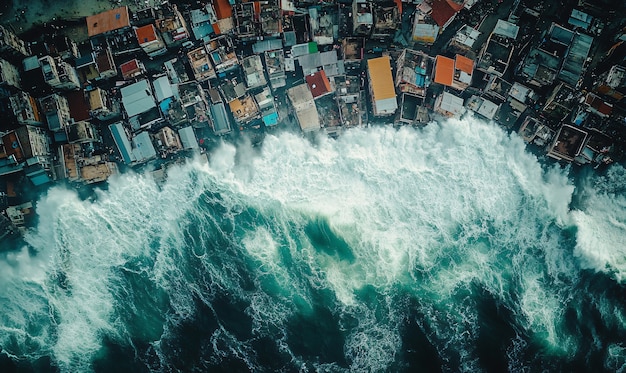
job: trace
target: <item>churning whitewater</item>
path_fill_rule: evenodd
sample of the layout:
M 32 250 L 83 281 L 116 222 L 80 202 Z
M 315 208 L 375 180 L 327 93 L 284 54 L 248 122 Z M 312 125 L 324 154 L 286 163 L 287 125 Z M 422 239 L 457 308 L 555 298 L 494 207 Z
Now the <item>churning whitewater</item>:
M 559 166 L 543 166 L 518 137 L 470 117 L 416 129 L 371 128 L 348 131 L 337 139 L 319 138 L 314 144 L 292 134 L 268 135 L 261 148 L 224 144 L 203 163 L 197 159 L 170 169 L 167 182 L 158 186 L 150 174 L 124 174 L 112 180 L 108 189 L 90 200 L 81 200 L 74 191 L 56 186 L 37 202 L 38 226 L 26 235 L 27 247 L 4 251 L 0 263 L 0 343 L 3 366 L 41 370 L 56 367 L 62 371 L 419 371 L 626 370 L 626 246 L 626 171 L 615 165 L 606 174 L 574 181 Z

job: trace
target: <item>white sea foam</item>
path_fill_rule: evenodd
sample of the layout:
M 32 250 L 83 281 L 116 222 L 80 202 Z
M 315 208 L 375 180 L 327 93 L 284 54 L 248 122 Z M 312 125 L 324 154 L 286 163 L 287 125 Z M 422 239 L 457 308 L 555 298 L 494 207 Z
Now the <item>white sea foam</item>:
M 569 215 L 568 207 L 574 188 L 563 170 L 552 168 L 545 170 L 517 136 L 470 118 L 431 124 L 422 130 L 382 128 L 348 131 L 337 140 L 322 138 L 314 145 L 293 134 L 268 135 L 258 154 L 248 146 L 223 145 L 211 157 L 208 165 L 196 161 L 170 170 L 168 180 L 160 189 L 150 176 L 129 174 L 113 179 L 107 192 L 100 192 L 96 201 L 80 201 L 73 192 L 56 187 L 36 205 L 41 223 L 26 239 L 38 253 L 17 252 L 0 260 L 0 285 L 3 289 L 0 304 L 10 311 L 0 316 L 1 346 L 16 341 L 9 352 L 23 356 L 50 355 L 63 370 L 86 370 L 98 353 L 105 336 L 121 343 L 137 337 L 132 330 L 152 330 L 143 335 L 155 348 L 163 366 L 169 365 L 162 343 L 182 320 L 193 319 L 198 299 L 212 309 L 213 296 L 219 291 L 246 305 L 254 335 L 275 337 L 279 350 L 290 355 L 297 366 L 308 364 L 290 350 L 287 330 L 291 316 L 314 313 L 314 292 L 329 293 L 326 306 L 342 320 L 357 319 L 357 325 L 343 325 L 346 359 L 353 370 L 388 370 L 401 348 L 402 325 L 408 306 L 396 303 L 398 290 L 419 300 L 429 336 L 445 365 L 457 360 L 463 370 L 479 369 L 475 348 L 479 332 L 476 304 L 472 297 L 476 287 L 486 290 L 518 318 L 520 329 L 540 342 L 567 355 L 577 352 L 571 336 L 562 331 L 563 318 L 578 271 L 577 263 L 561 245 L 560 228 L 569 226 L 571 216 L 578 227 L 578 259 L 596 268 L 608 264 L 619 273 L 624 265 L 603 246 L 599 259 L 586 251 L 606 234 L 623 241 L 620 210 L 599 194 L 599 205 Z M 213 336 L 217 356 L 238 358 L 252 368 L 255 363 L 250 344 L 221 325 Z M 321 222 L 321 236 L 346 242 L 347 248 L 320 248 L 307 230 L 312 222 Z M 124 276 L 129 271 L 151 283 L 166 299 L 131 288 Z M 126 297 L 155 297 L 146 304 L 160 308 L 163 317 L 144 317 L 147 305 L 127 303 Z M 375 299 L 363 299 L 363 289 L 375 293 Z M 522 355 L 514 346 L 512 355 Z
M 578 229 L 577 234 L 577 243 L 575 252 L 584 267 L 611 274 L 616 280 L 622 283 L 626 282 L 626 247 L 624 243 L 626 239 L 626 184 L 626 171 L 622 166 L 616 165 L 609 170 L 608 175 L 585 189 L 586 198 L 584 210 L 573 211 L 572 215 Z

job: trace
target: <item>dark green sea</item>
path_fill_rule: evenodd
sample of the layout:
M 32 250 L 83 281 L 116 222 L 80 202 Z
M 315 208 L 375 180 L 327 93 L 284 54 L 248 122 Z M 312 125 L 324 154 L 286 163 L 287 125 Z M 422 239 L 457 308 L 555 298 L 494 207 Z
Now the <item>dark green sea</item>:
M 93 199 L 82 200 L 75 191 L 58 186 L 53 188 L 37 202 L 38 224 L 25 236 L 25 247 L 3 248 L 0 263 L 0 371 L 123 372 L 382 372 L 625 371 L 626 363 L 626 170 L 617 164 L 601 175 L 586 172 L 574 177 L 570 169 L 540 162 L 515 134 L 510 135 L 495 126 L 467 118 L 415 129 L 370 128 L 348 131 L 337 139 L 321 138 L 313 143 L 290 133 L 266 137 L 261 147 L 224 145 L 209 155 L 208 164 L 197 159 L 169 170 L 168 180 L 159 186 L 149 173 L 119 175 Z

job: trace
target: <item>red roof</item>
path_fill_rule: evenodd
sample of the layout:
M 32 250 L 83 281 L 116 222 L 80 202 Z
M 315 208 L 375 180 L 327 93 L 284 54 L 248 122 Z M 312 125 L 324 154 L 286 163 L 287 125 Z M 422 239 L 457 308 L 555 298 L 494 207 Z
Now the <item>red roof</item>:
M 146 43 L 157 40 L 156 30 L 155 29 L 154 25 L 150 24 L 143 26 L 136 29 L 135 30 L 136 35 L 139 43 L 140 45 Z
M 433 0 L 431 5 L 432 11 L 430 15 L 439 27 L 444 27 L 449 20 L 463 7 L 449 0 Z
M 330 83 L 328 79 L 324 70 L 322 70 L 315 73 L 306 76 L 305 78 L 313 97 L 316 98 L 321 96 L 327 93 L 331 92 L 331 88 Z
M 129 74 L 130 74 L 140 69 L 138 60 L 134 59 L 132 60 L 127 62 L 120 65 L 120 69 L 125 79 Z

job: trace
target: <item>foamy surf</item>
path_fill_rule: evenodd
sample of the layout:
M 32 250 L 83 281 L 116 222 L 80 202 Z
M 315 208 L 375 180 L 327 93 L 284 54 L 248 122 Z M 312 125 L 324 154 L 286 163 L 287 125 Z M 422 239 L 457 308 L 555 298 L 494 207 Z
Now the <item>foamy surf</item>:
M 608 298 L 604 290 L 589 287 L 590 276 L 621 282 L 623 257 L 604 246 L 594 252 L 601 237 L 609 236 L 614 244 L 625 239 L 620 194 L 595 186 L 582 210 L 568 211 L 574 188 L 565 169 L 543 166 L 518 137 L 470 117 L 416 129 L 371 128 L 349 131 L 337 139 L 319 138 L 314 145 L 293 134 L 268 135 L 260 150 L 225 144 L 212 155 L 208 164 L 194 161 L 172 169 L 166 183 L 160 186 L 148 175 L 122 174 L 92 201 L 81 201 L 75 193 L 56 186 L 36 204 L 41 223 L 25 237 L 33 249 L 6 253 L 0 262 L 0 305 L 7 311 L 0 315 L 0 347 L 17 364 L 30 364 L 44 357 L 62 371 L 99 370 L 116 366 L 112 353 L 121 354 L 133 369 L 168 370 L 299 370 L 364 371 L 432 369 L 471 371 L 530 367 L 554 370 L 569 361 L 585 361 L 591 353 L 608 366 L 620 365 L 624 349 L 620 343 L 604 343 L 600 335 L 591 346 L 580 336 L 581 329 L 598 336 L 601 330 L 586 324 L 587 304 L 594 304 L 615 333 L 624 335 L 626 315 L 621 299 Z

